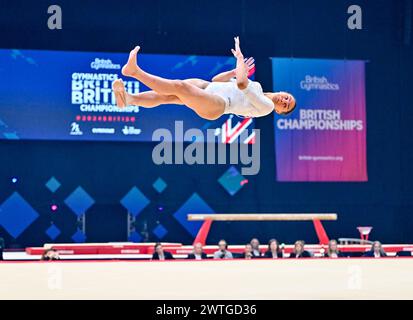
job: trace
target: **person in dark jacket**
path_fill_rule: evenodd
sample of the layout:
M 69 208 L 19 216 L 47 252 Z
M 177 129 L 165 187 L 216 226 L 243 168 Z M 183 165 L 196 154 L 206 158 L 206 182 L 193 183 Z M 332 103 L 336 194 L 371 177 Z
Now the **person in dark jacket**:
M 251 243 L 249 243 L 245 245 L 244 253 L 241 254 L 240 258 L 243 259 L 251 259 L 255 258 L 253 251 L 253 245 L 252 247 Z
M 259 249 L 260 244 L 259 240 L 257 238 L 253 238 L 250 242 L 250 243 L 252 247 L 252 253 L 254 257 L 261 257 L 260 247 Z
M 164 251 L 161 243 L 156 243 L 155 246 L 155 251 L 152 256 L 152 260 L 170 260 L 174 259 L 172 254 L 166 251 Z
M 368 257 L 377 258 L 386 257 L 387 255 L 382 247 L 382 246 L 381 242 L 377 241 L 374 241 L 372 245 L 371 250 L 366 252 L 363 256 L 364 257 Z
M 60 258 L 59 254 L 57 250 L 53 248 L 49 248 L 44 251 L 40 259 L 40 260 L 45 261 L 53 261 L 60 260 Z
M 338 244 L 336 240 L 334 239 L 333 239 L 329 241 L 328 246 L 327 252 L 325 252 L 324 257 L 327 258 L 337 258 L 344 257 L 344 255 L 340 252 L 338 248 Z
M 265 252 L 264 257 L 267 258 L 275 259 L 278 258 L 283 258 L 282 250 L 281 249 L 279 245 L 279 242 L 275 239 L 270 239 L 268 243 L 268 250 Z
M 203 248 L 201 243 L 197 243 L 194 245 L 193 252 L 194 253 L 189 254 L 187 259 L 198 260 L 207 259 L 207 257 L 206 253 L 203 252 Z
M 292 253 L 290 254 L 290 258 L 308 258 L 312 257 L 311 253 L 305 250 L 305 242 L 302 240 L 297 240 L 294 245 L 294 249 Z

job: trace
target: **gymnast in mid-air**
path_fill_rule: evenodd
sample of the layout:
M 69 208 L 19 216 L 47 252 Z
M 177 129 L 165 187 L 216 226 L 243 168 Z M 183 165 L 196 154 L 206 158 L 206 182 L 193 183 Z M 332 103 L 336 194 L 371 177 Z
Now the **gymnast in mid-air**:
M 122 75 L 137 79 L 152 90 L 136 94 L 130 94 L 126 92 L 124 84 L 120 78 L 113 82 L 113 89 L 115 94 L 117 106 L 121 108 L 132 105 L 150 108 L 165 104 L 176 104 L 188 106 L 201 117 L 208 120 L 216 120 L 224 114 L 233 114 L 245 117 L 263 117 L 274 111 L 281 115 L 286 115 L 292 112 L 296 105 L 295 97 L 286 92 L 267 93 L 263 91 L 260 83 L 248 79 L 248 73 L 255 67 L 253 58 L 245 59 L 240 48 L 239 37 L 235 37 L 235 48 L 231 50 L 236 59 L 236 65 L 235 69 L 216 75 L 211 82 L 200 79 L 172 80 L 159 77 L 148 73 L 141 69 L 137 61 L 137 56 L 140 46 L 136 47 L 131 51 L 127 62 L 122 69 Z

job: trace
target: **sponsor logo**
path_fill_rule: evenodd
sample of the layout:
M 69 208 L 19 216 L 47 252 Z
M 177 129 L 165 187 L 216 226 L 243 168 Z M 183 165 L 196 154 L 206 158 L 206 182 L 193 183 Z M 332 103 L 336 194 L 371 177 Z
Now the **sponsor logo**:
M 113 128 L 92 128 L 92 133 L 95 134 L 113 134 L 115 133 L 115 129 Z
M 78 123 L 74 122 L 72 122 L 71 125 L 71 130 L 70 135 L 83 135 L 83 133 L 80 129 L 80 127 Z
M 321 77 L 306 75 L 304 80 L 300 81 L 300 85 L 301 89 L 308 91 L 315 90 L 331 90 L 335 91 L 340 90 L 339 84 L 335 83 L 330 83 L 326 77 L 324 76 Z
M 121 69 L 121 68 L 120 64 L 115 64 L 109 59 L 104 59 L 94 58 L 96 59 L 92 62 L 91 63 L 91 68 L 96 70 L 103 69 Z
M 136 128 L 132 126 L 124 126 L 124 128 L 122 130 L 123 134 L 126 135 L 139 135 L 141 133 L 141 129 Z

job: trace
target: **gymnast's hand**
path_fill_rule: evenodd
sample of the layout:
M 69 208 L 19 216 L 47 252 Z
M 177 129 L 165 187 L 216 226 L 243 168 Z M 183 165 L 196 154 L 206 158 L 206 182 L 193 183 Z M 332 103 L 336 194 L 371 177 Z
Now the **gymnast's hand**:
M 240 43 L 238 35 L 237 37 L 234 37 L 235 45 L 235 49 L 231 49 L 232 52 L 235 57 L 235 58 L 243 60 L 244 58 L 240 48 Z
M 235 49 L 231 49 L 232 52 L 237 61 L 235 72 L 236 79 L 237 81 L 237 85 L 240 90 L 247 88 L 248 84 L 248 79 L 249 65 L 250 65 L 254 66 L 254 62 L 252 58 L 251 58 L 246 61 L 245 62 L 244 57 L 241 51 L 240 46 L 239 37 L 234 37 L 235 43 Z
M 246 65 L 248 75 L 248 77 L 254 68 L 255 70 L 255 61 L 253 57 L 249 57 L 248 59 L 246 58 L 245 57 L 244 61 Z

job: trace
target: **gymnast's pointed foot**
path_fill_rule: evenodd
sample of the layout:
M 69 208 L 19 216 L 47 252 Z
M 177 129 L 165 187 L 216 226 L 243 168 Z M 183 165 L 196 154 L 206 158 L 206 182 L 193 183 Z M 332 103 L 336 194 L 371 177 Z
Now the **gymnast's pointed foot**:
M 133 77 L 140 69 L 138 65 L 137 64 L 137 55 L 140 49 L 140 46 L 136 46 L 130 53 L 129 58 L 127 62 L 123 67 L 122 70 L 122 74 L 125 76 Z
M 120 79 L 118 79 L 114 81 L 112 85 L 112 88 L 114 92 L 116 100 L 116 103 L 119 108 L 123 108 L 127 106 L 127 95 L 128 95 L 125 90 L 125 86 L 122 80 Z

